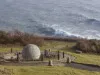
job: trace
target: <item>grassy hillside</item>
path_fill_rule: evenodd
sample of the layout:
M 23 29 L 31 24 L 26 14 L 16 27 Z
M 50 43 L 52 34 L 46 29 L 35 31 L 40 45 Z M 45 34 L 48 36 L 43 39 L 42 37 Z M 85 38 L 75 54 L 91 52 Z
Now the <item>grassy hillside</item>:
M 13 69 L 13 73 L 15 73 L 12 75 L 100 75 L 100 72 L 94 72 L 83 70 L 76 69 L 68 67 L 54 67 L 42 66 L 38 67 L 40 66 L 36 67 L 38 66 L 31 67 L 33 66 L 29 66 L 25 67 L 27 66 L 20 67 L 22 66 L 15 67 L 17 66 L 10 66 L 9 68 L 6 66 L 7 67 L 3 66 L 0 66 L 0 70 L 1 69 L 5 68 L 3 67 L 10 69 Z M 0 75 L 4 75 L 5 74 L 0 74 Z
M 100 55 L 98 54 L 94 54 L 90 53 L 92 54 L 86 53 L 79 54 L 75 53 L 75 49 L 72 48 L 77 44 L 74 42 L 70 42 L 56 41 L 45 41 L 43 46 L 39 48 L 42 50 L 42 51 L 46 49 L 51 49 L 53 51 L 58 51 L 58 50 L 62 52 L 64 51 L 64 52 L 76 57 L 76 60 L 75 61 L 79 63 L 83 63 L 90 64 L 100 65 Z M 11 48 L 14 50 L 12 51 L 20 51 L 24 48 L 22 46 L 20 47 L 21 46 L 16 47 L 6 47 L 2 46 L 4 47 L 0 47 L 0 52 L 10 52 Z
M 40 66 L 36 67 L 38 66 L 9 66 L 10 69 L 13 69 L 14 71 L 14 75 L 34 75 L 32 74 L 37 75 L 100 75 L 100 72 L 94 72 L 83 70 L 73 68 L 67 67 L 56 67 Z M 76 62 L 80 63 L 91 64 L 100 65 L 100 55 L 94 54 L 90 54 L 86 53 L 78 54 L 75 53 L 75 49 L 72 48 L 76 45 L 76 42 L 72 42 L 56 41 L 45 41 L 43 46 L 40 47 L 41 50 L 50 49 L 53 51 L 58 51 L 58 50 L 62 52 L 63 50 L 66 54 L 67 53 L 76 57 L 75 63 Z M 6 52 L 10 51 L 11 47 L 4 47 L 0 47 L 0 52 Z M 21 51 L 23 47 L 12 47 L 14 51 L 15 50 Z M 7 66 L 0 66 L 0 69 L 3 69 L 4 67 L 8 68 Z M 2 75 L 1 73 L 0 75 Z
M 8 47 L 2 46 L 4 47 L 0 47 L 0 51 L 1 53 L 4 52 L 10 52 L 12 48 L 13 51 L 21 51 L 22 49 L 22 47 L 17 46 L 19 47 Z
M 75 49 L 72 48 L 77 44 L 74 42 L 66 42 L 52 41 L 46 41 L 44 46 L 41 48 L 45 48 L 43 49 L 42 49 L 43 51 L 46 47 L 47 49 L 50 48 L 51 48 L 52 51 L 58 51 L 56 50 L 67 52 L 65 53 L 71 54 L 71 55 L 76 57 L 75 63 L 76 62 L 80 63 L 91 64 L 100 65 L 100 55 L 99 54 L 95 54 L 91 53 L 92 54 L 86 53 L 79 54 L 75 53 Z

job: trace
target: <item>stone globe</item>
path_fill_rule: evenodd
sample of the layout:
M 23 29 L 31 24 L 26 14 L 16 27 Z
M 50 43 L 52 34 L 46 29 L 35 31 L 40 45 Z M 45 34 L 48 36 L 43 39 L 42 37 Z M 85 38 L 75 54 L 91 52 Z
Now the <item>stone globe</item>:
M 22 51 L 22 55 L 23 59 L 28 61 L 31 60 L 29 61 L 34 60 L 38 60 L 40 57 L 41 53 L 39 48 L 37 48 L 39 47 L 33 44 L 28 44 L 28 45 L 24 47 Z

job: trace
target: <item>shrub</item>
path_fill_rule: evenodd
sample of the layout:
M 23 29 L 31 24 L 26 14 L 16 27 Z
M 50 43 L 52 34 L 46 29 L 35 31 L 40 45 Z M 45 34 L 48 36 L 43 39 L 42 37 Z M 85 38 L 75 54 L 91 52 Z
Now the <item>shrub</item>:
M 41 46 L 43 44 L 44 40 L 42 37 L 38 37 L 38 36 L 26 33 L 21 32 L 17 30 L 16 30 L 12 32 L 10 32 L 0 31 L 0 44 L 6 44 L 4 45 L 9 44 L 17 44 L 22 45 L 31 44 L 35 44 L 39 46 Z
M 77 42 L 76 47 L 78 49 L 84 52 L 91 52 L 100 53 L 100 41 L 98 40 L 88 40 L 84 39 L 86 40 L 81 40 Z

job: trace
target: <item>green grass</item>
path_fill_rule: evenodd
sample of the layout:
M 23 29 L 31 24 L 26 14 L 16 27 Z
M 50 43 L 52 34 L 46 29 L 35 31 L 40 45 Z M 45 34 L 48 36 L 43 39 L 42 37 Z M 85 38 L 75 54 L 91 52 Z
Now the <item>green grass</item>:
M 6 66 L 0 66 L 0 69 L 5 68 L 3 67 L 9 68 L 14 70 L 14 75 L 100 75 L 100 72 L 97 72 L 82 70 L 68 67 L 56 67 L 40 66 L 8 66 L 10 67 Z M 100 65 L 100 55 L 94 54 L 87 54 L 83 53 L 81 54 L 77 54 L 73 51 L 75 50 L 71 48 L 74 46 L 75 46 L 76 43 L 74 42 L 69 42 L 53 41 L 45 41 L 44 45 L 41 47 L 39 48 L 42 50 L 49 49 L 49 47 L 52 51 L 56 51 L 60 50 L 58 51 L 63 51 L 71 55 L 76 57 L 75 63 L 76 62 L 80 63 L 89 64 Z M 0 52 L 9 52 L 11 49 L 11 47 L 0 47 Z M 12 47 L 15 52 L 17 50 L 18 51 L 22 50 L 22 47 Z M 0 75 L 2 75 L 1 73 Z
M 76 62 L 80 63 L 89 64 L 100 65 L 100 55 L 99 54 L 97 55 L 98 54 L 93 54 L 85 53 L 79 54 L 75 53 L 75 50 L 71 47 L 74 47 L 76 43 L 74 42 L 68 42 L 54 41 L 48 41 L 50 42 L 46 41 L 43 47 L 40 48 L 43 50 L 50 48 L 52 51 L 59 51 L 57 50 L 62 51 L 66 52 L 66 53 L 76 57 L 75 63 Z M 54 48 L 53 49 L 53 47 L 54 47 Z
M 59 51 L 57 50 L 62 51 L 63 51 L 69 54 L 71 54 L 71 55 L 76 57 L 75 63 L 76 62 L 80 63 L 91 64 L 100 65 L 100 55 L 94 54 L 88 54 L 84 53 L 80 54 L 76 54 L 72 48 L 74 46 L 75 46 L 76 43 L 74 42 L 70 42 L 56 41 L 45 41 L 43 46 L 39 48 L 42 50 L 49 49 L 51 49 L 53 51 Z M 17 47 L 0 47 L 0 52 L 10 52 L 11 48 L 14 50 L 12 51 L 21 51 L 22 49 L 22 47 L 18 47 L 20 46 Z
M 79 54 L 68 52 L 67 53 L 72 55 L 76 57 L 75 63 L 76 62 L 81 63 L 90 64 L 99 65 L 100 67 L 100 55 L 92 54 L 88 54 L 82 53 L 84 54 Z
M 91 71 L 93 72 L 89 71 L 76 69 L 68 67 L 54 67 L 42 66 L 38 67 L 40 66 L 36 67 L 38 66 L 31 67 L 33 66 L 29 66 L 25 67 L 27 66 L 20 67 L 22 66 L 15 67 L 17 66 L 10 66 L 9 69 L 13 69 L 14 74 L 12 75 L 100 75 L 100 72 L 95 72 Z M 7 68 L 9 67 L 5 66 L 0 66 L 2 68 L 6 67 Z M 4 75 L 2 74 L 0 74 L 0 75 Z
M 56 49 L 57 50 L 58 49 L 59 50 L 63 50 L 61 49 L 66 50 L 68 50 L 77 43 L 73 42 L 70 42 L 58 41 L 45 41 L 43 46 L 39 48 L 41 48 L 41 50 L 50 49 L 53 51 Z M 68 46 L 68 47 L 67 48 L 67 46 Z
M 12 48 L 13 51 L 21 51 L 22 49 L 22 47 L 6 47 L 0 47 L 0 52 L 10 52 L 11 50 L 11 48 Z

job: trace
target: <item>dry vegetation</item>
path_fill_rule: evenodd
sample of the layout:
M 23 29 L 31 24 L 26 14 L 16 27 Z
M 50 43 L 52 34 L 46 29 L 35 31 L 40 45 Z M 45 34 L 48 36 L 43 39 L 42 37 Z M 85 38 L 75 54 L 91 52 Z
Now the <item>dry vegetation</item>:
M 32 35 L 33 34 L 23 33 L 17 30 L 13 31 L 15 32 L 10 32 L 0 31 L 0 44 L 6 45 L 10 44 L 14 45 L 12 44 L 19 45 L 25 45 L 31 43 L 31 44 L 35 44 L 40 46 L 44 43 L 43 42 L 44 39 L 40 37 Z
M 77 43 L 76 48 L 84 52 L 91 52 L 96 53 L 100 53 L 100 41 L 98 40 L 81 40 Z
M 68 39 L 64 38 L 52 37 L 44 37 L 40 36 L 42 37 L 38 36 L 34 35 L 35 34 L 24 33 L 17 30 L 10 32 L 0 31 L 0 44 L 3 45 L 19 45 L 23 46 L 27 44 L 31 44 L 29 43 L 34 44 L 35 44 L 39 46 L 42 46 L 44 44 L 44 40 L 51 40 L 64 41 L 75 42 L 79 39 L 76 38 L 75 39 L 73 38 L 69 38 L 71 39 L 67 38 Z

